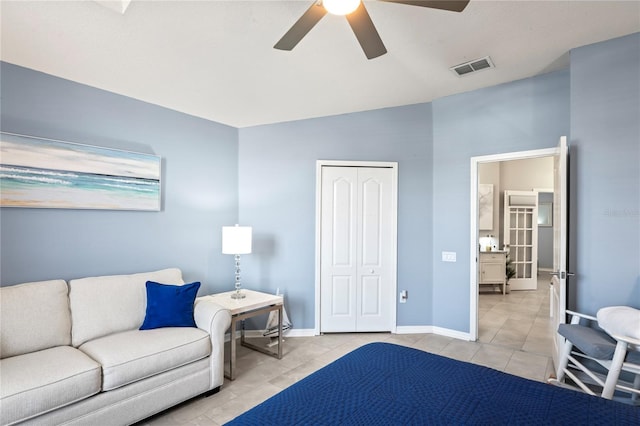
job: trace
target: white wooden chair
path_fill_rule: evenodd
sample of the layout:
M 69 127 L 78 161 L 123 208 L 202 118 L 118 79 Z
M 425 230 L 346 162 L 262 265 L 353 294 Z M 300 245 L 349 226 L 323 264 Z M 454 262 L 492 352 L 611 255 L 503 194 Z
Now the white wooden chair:
M 557 332 L 565 338 L 565 344 L 561 352 L 555 382 L 565 385 L 567 376 L 584 392 L 607 399 L 612 399 L 616 390 L 630 396 L 626 402 L 636 405 L 640 403 L 640 310 L 622 306 L 602 308 L 595 317 L 571 311 L 566 312 L 572 316 L 570 324 L 561 324 Z M 620 380 L 621 371 L 630 373 L 634 377 L 632 382 Z M 606 370 L 606 374 L 596 371 L 592 366 L 594 361 Z M 589 327 L 589 322 L 596 322 L 601 329 Z

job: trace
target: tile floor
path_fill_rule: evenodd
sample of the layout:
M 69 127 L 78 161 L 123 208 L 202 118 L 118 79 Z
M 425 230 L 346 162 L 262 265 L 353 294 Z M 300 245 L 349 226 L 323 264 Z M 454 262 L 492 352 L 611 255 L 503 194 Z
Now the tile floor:
M 138 425 L 221 425 L 352 350 L 368 342 L 381 341 L 403 345 L 465 361 L 483 365 L 534 380 L 545 381 L 553 371 L 551 356 L 551 335 L 549 313 L 548 276 L 540 279 L 537 291 L 521 291 L 503 295 L 497 292 L 481 292 L 479 300 L 479 341 L 469 342 L 432 334 L 419 334 L 399 335 L 384 333 L 333 334 L 311 337 L 286 338 L 282 361 L 239 346 L 237 378 L 234 382 L 226 380 L 220 393 L 209 397 L 198 397 L 143 421 Z

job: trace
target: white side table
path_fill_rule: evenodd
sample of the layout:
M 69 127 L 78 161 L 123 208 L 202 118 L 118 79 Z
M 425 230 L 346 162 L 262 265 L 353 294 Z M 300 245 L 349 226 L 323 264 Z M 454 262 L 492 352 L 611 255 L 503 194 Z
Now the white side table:
M 283 296 L 279 296 L 246 289 L 240 290 L 246 297 L 242 299 L 232 299 L 231 296 L 236 290 L 207 296 L 221 306 L 229 310 L 231 314 L 230 337 L 230 365 L 228 375 L 225 370 L 225 376 L 231 380 L 235 380 L 236 358 L 236 323 L 242 320 L 241 333 L 241 345 L 271 356 L 282 359 L 282 322 Z M 265 348 L 254 345 L 245 340 L 245 335 L 244 320 L 254 316 L 270 312 L 278 310 L 278 339 L 277 352 L 271 351 Z
M 479 265 L 480 272 L 478 285 L 483 285 L 488 284 L 495 285 L 502 285 L 502 294 L 506 294 L 506 252 L 502 251 L 496 251 L 494 252 L 480 252 Z

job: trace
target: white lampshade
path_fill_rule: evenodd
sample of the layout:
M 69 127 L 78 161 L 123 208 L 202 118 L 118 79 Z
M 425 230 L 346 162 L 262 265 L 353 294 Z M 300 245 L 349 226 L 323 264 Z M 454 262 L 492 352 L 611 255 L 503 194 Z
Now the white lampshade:
M 323 0 L 323 5 L 328 12 L 335 15 L 346 15 L 351 13 L 357 9 L 361 1 L 362 0 Z
M 252 245 L 252 227 L 235 225 L 236 226 L 222 226 L 222 254 L 247 254 L 251 253 Z

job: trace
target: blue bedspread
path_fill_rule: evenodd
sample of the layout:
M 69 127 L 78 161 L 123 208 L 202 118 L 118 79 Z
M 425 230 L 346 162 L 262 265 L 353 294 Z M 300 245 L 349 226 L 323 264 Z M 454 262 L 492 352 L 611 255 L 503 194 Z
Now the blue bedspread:
M 231 421 L 229 425 L 427 425 L 449 424 L 515 425 L 519 424 L 538 425 L 548 424 L 567 425 L 640 425 L 640 408 L 529 380 L 484 367 L 451 359 L 410 348 L 386 343 L 373 343 L 364 346 L 342 357 Z

